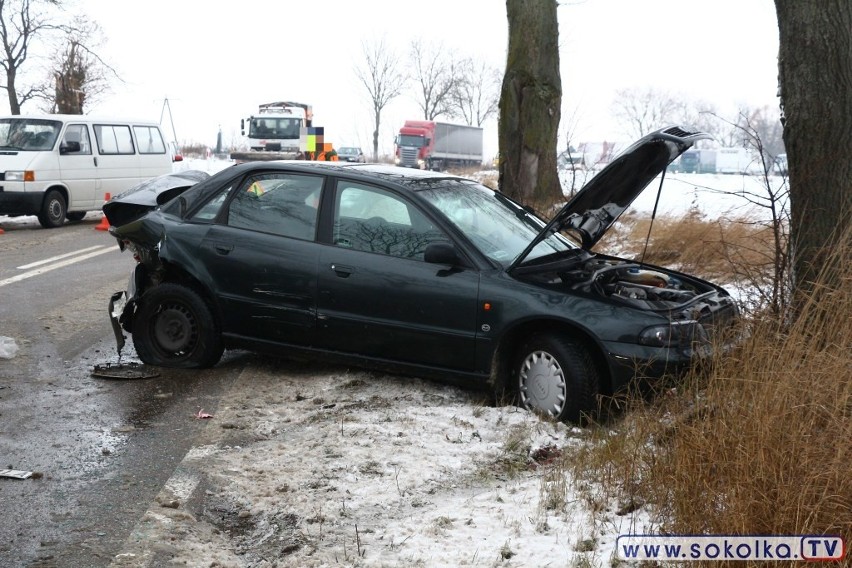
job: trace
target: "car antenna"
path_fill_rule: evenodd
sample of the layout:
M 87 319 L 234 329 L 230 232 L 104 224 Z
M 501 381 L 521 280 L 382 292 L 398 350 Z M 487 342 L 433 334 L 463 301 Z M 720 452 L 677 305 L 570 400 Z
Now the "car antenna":
M 640 266 L 644 264 L 644 260 L 647 250 L 651 233 L 656 215 L 666 171 L 666 169 L 663 169 L 654 205 L 647 235 L 646 234 L 646 239 L 642 254 L 639 261 Z

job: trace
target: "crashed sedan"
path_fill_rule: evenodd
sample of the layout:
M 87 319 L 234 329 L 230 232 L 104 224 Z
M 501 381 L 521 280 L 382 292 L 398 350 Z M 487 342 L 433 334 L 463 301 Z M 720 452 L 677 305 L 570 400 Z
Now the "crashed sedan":
M 121 249 L 131 251 L 136 261 L 127 290 L 114 293 L 109 307 L 120 350 L 129 332 L 138 356 L 147 365 L 201 369 L 217 364 L 225 349 L 239 348 L 280 356 L 299 355 L 487 387 L 513 396 L 519 405 L 564 421 L 578 422 L 595 413 L 599 396 L 613 395 L 635 379 L 678 373 L 711 353 L 723 331 L 736 321 L 737 306 L 726 290 L 696 277 L 655 266 L 592 252 L 592 248 L 646 186 L 665 171 L 668 164 L 706 135 L 671 126 L 643 137 L 610 163 L 548 222 L 499 192 L 460 176 L 374 164 L 293 161 L 242 163 L 197 182 L 156 179 L 110 201 L 103 209 Z M 140 195 L 146 196 L 148 208 L 140 211 Z M 154 187 L 170 192 L 165 202 Z

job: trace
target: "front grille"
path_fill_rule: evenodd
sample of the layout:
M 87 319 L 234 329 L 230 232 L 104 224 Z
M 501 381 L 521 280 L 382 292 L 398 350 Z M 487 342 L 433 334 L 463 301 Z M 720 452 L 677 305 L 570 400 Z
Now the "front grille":
M 413 166 L 417 164 L 418 150 L 417 148 L 407 148 L 403 147 L 401 150 L 401 164 L 405 166 Z

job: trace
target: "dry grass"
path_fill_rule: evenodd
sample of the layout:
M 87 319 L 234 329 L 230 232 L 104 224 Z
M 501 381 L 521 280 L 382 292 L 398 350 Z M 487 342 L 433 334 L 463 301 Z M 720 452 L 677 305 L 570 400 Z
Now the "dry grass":
M 645 245 L 651 223 L 649 217 L 640 217 L 634 213 L 627 212 L 596 248 L 600 250 L 613 250 L 628 258 L 640 258 L 644 254 L 644 261 L 653 264 L 672 267 L 684 272 L 716 280 L 731 280 L 738 276 L 738 265 L 754 267 L 772 266 L 775 258 L 775 250 L 771 228 L 765 224 L 757 224 L 749 218 L 731 218 L 709 219 L 697 210 L 691 210 L 679 217 L 661 216 L 654 220 L 647 251 Z
M 819 302 L 805 302 L 795 322 L 785 327 L 774 321 L 755 323 L 749 338 L 734 352 L 718 360 L 708 374 L 692 376 L 684 385 L 656 396 L 654 402 L 633 401 L 634 408 L 620 424 L 596 430 L 597 438 L 571 459 L 574 476 L 601 481 L 609 498 L 625 503 L 649 503 L 659 517 L 660 532 L 703 534 L 842 534 L 848 544 L 852 538 L 852 370 L 852 231 L 833 254 L 845 285 L 834 291 L 821 290 Z

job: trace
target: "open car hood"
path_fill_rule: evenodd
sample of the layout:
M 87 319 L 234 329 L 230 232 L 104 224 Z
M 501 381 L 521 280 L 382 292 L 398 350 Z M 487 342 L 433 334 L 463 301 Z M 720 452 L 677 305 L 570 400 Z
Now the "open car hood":
M 102 208 L 104 214 L 111 226 L 121 226 L 139 218 L 149 211 L 169 201 L 190 187 L 210 177 L 208 173 L 198 170 L 185 171 L 166 174 L 146 180 L 108 201 Z
M 620 154 L 596 175 L 559 211 L 520 255 L 514 261 L 510 269 L 523 263 L 530 251 L 550 234 L 562 231 L 573 233 L 579 237 L 583 248 L 587 250 L 594 246 L 619 217 L 657 176 L 664 172 L 669 164 L 699 140 L 712 138 L 709 134 L 689 131 L 679 126 L 670 126 L 651 133 L 638 140 Z

